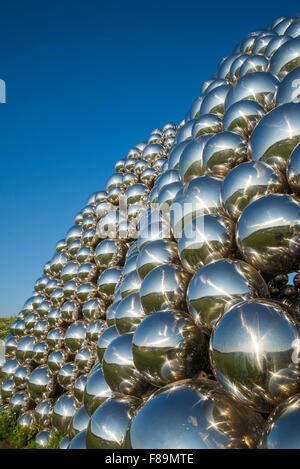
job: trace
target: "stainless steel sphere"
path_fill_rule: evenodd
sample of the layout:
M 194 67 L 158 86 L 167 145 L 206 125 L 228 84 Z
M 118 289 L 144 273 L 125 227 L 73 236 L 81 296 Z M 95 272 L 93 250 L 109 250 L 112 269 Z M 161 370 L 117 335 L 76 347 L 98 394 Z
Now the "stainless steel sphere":
M 262 106 L 258 102 L 250 100 L 240 100 L 232 105 L 225 113 L 222 123 L 223 123 L 223 128 L 225 131 L 229 131 L 237 133 L 245 137 L 249 136 L 258 122 L 263 116 L 265 112 Z
M 300 191 L 300 145 L 298 144 L 294 149 L 289 160 L 287 170 L 287 175 L 288 183 L 293 192 L 294 192 L 299 195 Z
M 76 262 L 68 262 L 63 268 L 61 271 L 60 275 L 60 279 L 61 279 L 63 283 L 65 283 L 71 280 L 75 280 L 77 278 L 78 268 L 78 263 Z
M 72 323 L 78 319 L 79 313 L 79 304 L 74 301 L 67 301 L 62 305 L 61 310 L 61 318 L 64 322 L 68 323 Z
M 242 261 L 224 259 L 220 259 L 201 268 L 193 277 L 190 282 L 187 293 L 188 310 L 194 320 L 205 332 L 210 333 L 217 322 L 223 315 L 235 302 L 252 298 L 262 297 L 268 297 L 269 293 L 267 285 L 261 275 L 251 266 Z
M 72 353 L 74 353 L 84 346 L 86 338 L 86 328 L 83 322 L 81 321 L 76 321 L 76 322 L 69 326 L 65 334 L 64 341 L 66 348 Z
M 41 449 L 45 448 L 50 444 L 52 436 L 53 436 L 50 431 L 46 430 L 42 430 L 36 435 L 35 439 L 35 443 L 37 447 Z
M 46 339 L 47 345 L 48 345 L 50 349 L 54 349 L 55 350 L 61 348 L 61 347 L 63 343 L 63 339 L 64 335 L 62 330 L 59 328 L 53 328 L 55 329 L 51 329 L 47 335 Z
M 49 352 L 47 344 L 45 341 L 40 341 L 35 344 L 33 348 L 33 353 L 32 358 L 35 363 L 36 364 L 41 365 L 46 363 L 47 361 L 48 356 Z
M 71 363 L 65 363 L 60 369 L 57 375 L 57 380 L 61 387 L 65 389 L 65 390 L 69 390 L 72 389 L 77 376 L 77 370 L 75 365 Z
M 26 392 L 22 391 L 20 392 L 16 392 L 11 398 L 9 404 L 11 409 L 13 413 L 18 414 L 28 409 L 30 405 L 30 398 L 29 396 Z
M 38 402 L 42 401 L 44 399 L 48 398 L 50 394 L 53 389 L 53 378 L 48 367 L 46 366 L 40 366 L 35 369 L 29 376 L 27 389 L 32 399 Z
M 94 320 L 105 317 L 105 305 L 104 301 L 99 298 L 94 298 L 85 302 L 82 307 L 82 311 L 83 319 L 88 322 Z
M 234 252 L 234 231 L 235 227 L 232 221 L 225 217 L 217 215 L 204 215 L 193 219 L 190 223 L 186 225 L 178 242 L 178 251 L 182 265 L 189 272 L 194 273 L 203 266 L 217 259 L 231 257 Z
M 270 63 L 269 69 L 272 74 L 277 77 L 281 80 L 291 71 L 295 68 L 300 65 L 300 37 L 289 40 L 278 48 L 271 58 Z
M 194 218 L 200 215 L 218 213 L 221 207 L 220 195 L 222 184 L 222 180 L 208 176 L 203 176 L 192 180 L 178 192 L 171 207 L 170 214 L 170 222 L 173 233 L 174 236 L 179 238 L 184 227 L 188 223 Z
M 51 423 L 56 431 L 61 432 L 67 432 L 68 427 L 77 409 L 76 408 L 75 398 L 69 394 L 65 394 L 58 398 L 53 408 L 52 417 Z
M 2 382 L 3 382 L 13 377 L 16 371 L 20 364 L 19 364 L 18 360 L 14 359 L 7 359 L 3 364 L 0 371 L 0 377 Z
M 222 118 L 224 111 L 224 105 L 226 98 L 228 94 L 232 88 L 232 85 L 228 84 L 224 84 L 216 88 L 214 88 L 206 94 L 202 102 L 200 110 L 200 117 L 207 114 L 215 114 Z
M 216 134 L 208 140 L 203 150 L 203 164 L 206 169 L 207 174 L 211 176 L 223 179 L 230 170 L 247 159 L 247 149 L 246 142 L 243 137 L 233 132 L 224 131 Z
M 94 361 L 94 357 L 91 350 L 87 347 L 82 347 L 84 348 L 79 349 L 76 354 L 75 357 L 74 362 L 76 369 L 77 370 L 81 373 L 87 373 L 89 372 Z
M 186 144 L 181 154 L 179 162 L 179 175 L 182 183 L 186 183 L 193 179 L 205 175 L 205 168 L 203 164 L 203 151 L 207 142 L 212 135 L 207 132 L 206 134 L 194 139 Z M 212 118 L 218 119 L 218 117 L 211 114 L 205 115 L 207 116 L 212 116 Z M 201 116 L 204 118 L 206 116 Z
M 249 149 L 252 159 L 256 161 L 259 160 L 267 163 L 274 158 L 281 158 L 284 162 L 288 162 L 291 153 L 300 140 L 300 103 L 288 103 L 277 107 L 263 117 L 256 126 L 249 140 Z
M 34 410 L 34 415 L 35 419 L 39 425 L 43 427 L 47 427 L 50 425 L 51 421 L 53 408 L 53 404 L 51 399 L 47 399 L 42 401 L 37 404 Z
M 160 265 L 165 264 L 169 264 L 178 263 L 179 259 L 178 258 L 177 244 L 174 242 L 166 240 L 157 240 L 148 243 L 147 245 L 142 248 L 137 258 L 136 267 L 139 277 L 143 280 L 149 272 Z
M 249 73 L 239 79 L 236 84 L 232 87 L 227 95 L 225 103 L 225 112 L 234 104 L 242 100 L 253 100 L 258 102 L 264 109 L 269 110 L 275 105 L 275 98 L 279 83 L 279 80 L 272 74 L 268 72 L 252 72 L 254 73 Z
M 80 432 L 70 441 L 70 442 L 67 449 L 74 450 L 83 450 L 87 449 L 86 444 L 86 431 L 84 430 Z
M 150 144 L 146 145 L 144 149 L 142 151 L 142 155 L 141 155 L 144 160 L 151 164 L 153 164 L 156 159 L 158 159 L 161 154 L 163 150 L 163 149 L 162 145 L 155 143 L 157 144 Z
M 96 348 L 98 360 L 101 364 L 105 351 L 109 345 L 115 338 L 119 336 L 119 335 L 118 331 L 115 326 L 111 326 L 109 327 L 103 331 L 98 340 Z
M 297 360 L 293 360 L 295 344 L 299 341 L 297 327 L 281 305 L 264 299 L 242 302 L 233 307 L 221 318 L 212 334 L 210 345 L 210 357 L 213 370 L 217 380 L 223 387 L 237 399 L 256 410 L 262 412 L 269 412 L 275 406 L 300 390 L 300 374 Z
M 58 372 L 63 365 L 66 361 L 67 357 L 66 356 L 66 352 L 63 350 L 53 350 L 48 356 L 47 361 L 47 365 L 50 371 L 50 372 L 54 373 Z
M 114 339 L 107 348 L 104 354 L 102 362 L 104 378 L 108 385 L 114 392 L 141 397 L 149 387 L 149 385 L 135 367 L 132 354 L 132 347 L 133 333 L 125 333 Z
M 100 296 L 103 300 L 107 301 L 111 301 L 113 298 L 116 286 L 120 279 L 121 273 L 121 268 L 114 267 L 105 269 L 102 274 L 100 274 L 97 284 L 97 289 Z
M 132 353 L 135 366 L 147 381 L 156 386 L 163 386 L 168 383 L 191 377 L 206 369 L 208 365 L 207 344 L 207 340 L 200 330 L 184 312 L 168 310 L 154 313 L 144 319 L 137 328 L 134 334 L 132 344 Z
M 128 332 L 133 332 L 143 319 L 146 317 L 140 301 L 140 296 L 138 292 L 130 294 L 120 301 L 116 306 L 114 322 L 120 335 Z
M 189 144 L 189 140 L 187 140 L 175 145 L 173 145 L 168 154 L 168 169 L 171 170 L 178 170 L 179 168 L 179 162 L 182 154 L 184 150 Z
M 104 330 L 106 326 L 105 322 L 101 320 L 97 319 L 98 320 L 91 321 L 88 325 L 86 331 L 86 340 L 89 347 L 90 347 L 97 343 L 99 337 Z
M 21 364 L 25 363 L 29 363 L 33 357 L 33 353 L 35 342 L 35 338 L 32 336 L 24 336 L 18 343 L 16 353 L 16 357 L 19 363 Z
M 185 309 L 185 296 L 188 283 L 190 277 L 183 269 L 176 265 L 172 264 L 165 264 L 155 268 L 147 274 L 142 283 L 140 291 L 140 296 L 143 309 L 146 315 L 150 314 L 154 312 L 169 309 L 179 309 L 177 310 Z
M 79 264 L 83 264 L 91 261 L 94 260 L 94 252 L 92 248 L 88 246 L 83 246 L 77 251 L 76 255 L 76 259 Z M 73 279 L 75 279 L 77 278 L 77 274 L 76 274 Z M 77 267 L 77 271 L 78 273 L 78 269 Z
M 84 392 L 88 378 L 86 375 L 80 375 L 75 381 L 73 387 L 73 392 L 77 406 L 78 405 L 83 403 L 84 393 Z
M 130 273 L 125 276 L 122 280 L 120 284 L 120 294 L 122 299 L 131 294 L 140 291 L 141 284 L 141 280 L 138 274 L 136 269 Z
M 121 242 L 117 240 L 110 239 L 108 240 L 104 240 L 99 243 L 95 250 L 95 262 L 99 268 L 104 269 L 117 266 L 121 263 L 124 257 L 124 250 Z
M 300 394 L 295 395 L 277 406 L 267 419 L 265 427 L 263 431 L 259 446 L 259 449 L 300 449 L 299 439 Z
M 140 400 L 130 396 L 124 397 L 116 397 L 108 400 L 99 407 L 91 417 L 86 433 L 86 443 L 87 449 L 123 449 L 127 447 L 126 438 L 129 429 L 130 423 L 136 409 L 140 402 Z
M 83 400 L 84 406 L 89 416 L 92 416 L 96 409 L 108 399 L 112 397 L 113 393 L 112 391 L 106 382 L 101 367 L 89 376 L 85 387 L 84 392 Z
M 14 384 L 15 382 L 16 389 L 25 389 L 27 386 L 29 376 L 31 372 L 31 368 L 28 366 L 22 365 L 17 368 L 13 376 Z
M 262 417 L 234 400 L 214 381 L 203 379 L 198 380 L 192 379 L 171 384 L 157 391 L 146 401 L 133 418 L 130 429 L 129 442 L 130 447 L 134 449 L 167 449 L 171 448 L 186 449 L 255 448 L 264 424 Z
M 90 418 L 84 406 L 81 406 L 74 415 L 69 425 L 68 434 L 70 439 L 72 439 L 79 433 L 86 429 L 88 425 Z
M 253 201 L 266 194 L 279 193 L 283 193 L 287 191 L 286 183 L 282 173 L 275 171 L 271 166 L 259 161 L 252 161 L 250 162 L 245 162 L 234 168 L 228 173 L 224 180 L 221 191 L 221 197 L 225 212 L 232 220 L 237 220 L 245 208 Z
M 28 430 L 34 427 L 35 421 L 34 415 L 32 411 L 27 411 L 20 416 L 18 420 L 18 425 L 24 429 L 27 430 L 28 428 Z
M 96 295 L 97 291 L 96 285 L 90 282 L 86 282 L 78 286 L 76 290 L 76 295 L 77 299 L 80 303 L 84 303 L 91 298 L 92 298 Z
M 295 103 L 300 101 L 300 93 L 299 89 L 300 77 L 300 67 L 298 66 L 286 75 L 285 77 L 279 85 L 276 97 L 276 104 L 277 106 L 288 103 L 293 102 Z
M 270 273 L 289 272 L 294 268 L 298 266 L 300 254 L 300 217 L 300 204 L 299 200 L 289 195 L 271 194 L 262 197 L 252 203 L 245 208 L 240 217 L 237 224 L 236 235 L 237 245 L 245 260 L 259 270 Z

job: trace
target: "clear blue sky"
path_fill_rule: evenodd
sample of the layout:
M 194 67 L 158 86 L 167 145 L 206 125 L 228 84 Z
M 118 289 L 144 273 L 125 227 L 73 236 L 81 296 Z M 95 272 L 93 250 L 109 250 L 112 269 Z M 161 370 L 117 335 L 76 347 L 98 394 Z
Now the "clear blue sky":
M 52 257 L 57 239 L 62 239 L 73 222 L 74 215 L 84 206 L 87 196 L 93 191 L 102 189 L 108 176 L 113 172 L 114 162 L 125 155 L 130 147 L 138 141 L 146 138 L 154 127 L 161 126 L 168 120 L 178 122 L 186 113 L 193 100 L 199 93 L 201 83 L 213 74 L 220 59 L 231 52 L 235 45 L 251 30 L 264 27 L 274 18 L 280 15 L 292 16 L 297 10 L 296 1 L 206 2 L 185 0 L 161 1 L 43 0 L 1 0 L 0 53 L 0 76 L 7 83 L 7 104 L 0 104 L 1 212 L 0 315 L 18 313 L 23 303 L 31 294 L 35 280 L 42 274 L 42 265 Z

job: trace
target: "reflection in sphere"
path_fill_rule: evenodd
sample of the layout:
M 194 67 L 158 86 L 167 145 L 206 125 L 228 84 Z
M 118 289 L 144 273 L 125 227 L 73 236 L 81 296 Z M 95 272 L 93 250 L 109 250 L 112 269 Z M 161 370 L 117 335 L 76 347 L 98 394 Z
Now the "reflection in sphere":
M 196 218 L 186 225 L 178 242 L 178 251 L 183 267 L 190 272 L 194 273 L 203 266 L 217 259 L 229 257 L 233 252 L 234 230 L 234 224 L 226 217 L 215 215 L 204 215 Z
M 265 194 L 276 193 L 282 193 L 286 192 L 286 186 L 282 174 L 276 172 L 271 166 L 259 161 L 253 161 L 249 162 L 245 162 L 234 168 L 228 173 L 224 180 L 221 191 L 221 197 L 226 214 L 231 218 L 235 220 L 239 217 L 243 210 L 254 200 Z
M 130 446 L 134 449 L 167 449 L 171 448 L 188 449 L 255 448 L 264 424 L 262 417 L 234 400 L 214 381 L 204 379 L 194 380 L 181 381 L 166 386 L 154 393 L 139 409 L 132 421 L 130 429 Z
M 189 285 L 187 294 L 188 310 L 194 320 L 205 332 L 210 333 L 217 322 L 234 302 L 257 297 L 269 297 L 268 287 L 261 275 L 251 266 L 242 261 L 231 260 L 227 259 L 220 259 L 201 268 L 192 278 Z
M 140 402 L 139 399 L 129 396 L 124 397 L 116 397 L 108 400 L 97 409 L 90 420 L 86 435 L 86 444 L 88 449 L 123 449 L 127 447 L 126 438 L 130 423 L 136 409 Z
M 246 207 L 242 213 L 237 223 L 236 235 L 237 245 L 245 260 L 259 270 L 270 273 L 277 272 L 290 272 L 294 267 L 298 266 L 300 255 L 300 204 L 299 200 L 289 195 L 271 194 L 262 197 L 256 200 Z
M 207 344 L 206 339 L 200 330 L 184 312 L 174 311 L 169 310 L 154 313 L 144 319 L 135 332 L 133 337 L 132 348 L 133 360 L 136 367 L 140 373 L 144 376 L 147 381 L 156 386 L 163 386 L 168 383 L 191 377 L 203 370 L 207 368 L 208 361 L 207 354 Z
M 298 338 L 297 328 L 286 312 L 279 304 L 266 300 L 253 300 L 242 302 L 233 307 L 221 318 L 212 334 L 210 346 L 210 357 L 213 370 L 217 380 L 224 388 L 236 398 L 257 411 L 268 412 L 275 406 L 299 390 L 300 373 L 297 365 L 293 363 L 293 344 Z

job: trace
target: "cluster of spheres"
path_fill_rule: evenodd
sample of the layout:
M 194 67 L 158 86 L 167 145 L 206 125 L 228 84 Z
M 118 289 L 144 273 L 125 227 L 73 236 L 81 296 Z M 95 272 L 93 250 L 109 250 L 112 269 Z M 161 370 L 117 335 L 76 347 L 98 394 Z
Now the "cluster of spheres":
M 104 190 L 91 194 L 84 208 L 75 216 L 74 225 L 58 243 L 53 258 L 43 267 L 43 275 L 35 282 L 33 295 L 26 301 L 4 342 L 6 359 L 0 370 L 2 411 L 9 408 L 19 416 L 19 424 L 26 428 L 37 424 L 41 430 L 35 438 L 39 446 L 45 446 L 55 432 L 62 434 L 60 449 L 182 448 L 300 448 L 300 327 L 300 26 L 300 13 L 292 17 L 278 17 L 264 29 L 252 31 L 218 65 L 216 73 L 202 85 L 185 118 L 177 125 L 171 122 L 153 130 L 147 141 L 137 142 L 115 166 L 115 172 L 108 180 Z

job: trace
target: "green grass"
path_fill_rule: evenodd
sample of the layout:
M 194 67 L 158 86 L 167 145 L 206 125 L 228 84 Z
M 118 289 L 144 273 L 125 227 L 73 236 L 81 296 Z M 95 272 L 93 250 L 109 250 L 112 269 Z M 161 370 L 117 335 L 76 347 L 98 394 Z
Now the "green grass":
M 21 427 L 18 423 L 18 417 L 7 407 L 1 409 L 0 414 L 0 440 L 4 440 L 8 442 L 13 446 L 18 449 L 57 449 L 60 441 L 64 434 L 58 433 L 54 433 L 51 438 L 49 444 L 44 448 L 39 448 L 35 442 L 35 438 L 38 432 L 43 429 L 36 424 L 28 428 Z
M 15 317 L 0 317 L 0 340 L 4 339 L 10 332 L 10 324 L 17 318 Z

